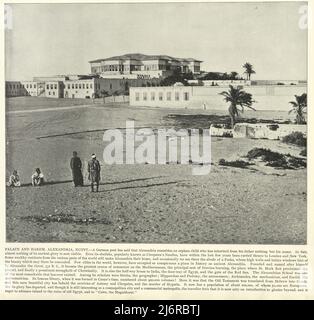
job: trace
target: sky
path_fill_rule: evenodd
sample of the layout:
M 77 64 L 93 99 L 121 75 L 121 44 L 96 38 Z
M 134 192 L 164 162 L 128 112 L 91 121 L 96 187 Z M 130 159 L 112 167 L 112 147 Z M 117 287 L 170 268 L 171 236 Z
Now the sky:
M 30 80 L 35 76 L 45 76 L 61 74 L 85 74 L 90 72 L 90 60 L 129 53 L 162 54 L 185 58 L 192 57 L 203 61 L 201 69 L 206 71 L 237 72 L 242 75 L 244 71 L 242 67 L 245 62 L 251 62 L 256 72 L 251 79 L 290 80 L 305 80 L 307 76 L 307 30 L 299 27 L 300 14 L 299 9 L 304 3 L 297 2 L 261 3 L 175 3 L 93 4 L 11 4 L 12 14 L 12 29 L 5 31 L 6 80 Z

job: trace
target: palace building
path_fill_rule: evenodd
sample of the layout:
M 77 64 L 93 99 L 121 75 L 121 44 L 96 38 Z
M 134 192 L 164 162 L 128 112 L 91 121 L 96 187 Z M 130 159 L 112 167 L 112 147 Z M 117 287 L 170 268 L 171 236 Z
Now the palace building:
M 169 76 L 178 70 L 183 73 L 187 73 L 191 72 L 194 74 L 200 74 L 200 65 L 202 61 L 192 58 L 176 58 L 165 55 L 146 55 L 137 53 L 135 54 L 128 54 L 89 61 L 91 68 L 91 73 L 99 75 L 104 78 L 127 78 L 131 79 L 140 78 L 163 78 Z

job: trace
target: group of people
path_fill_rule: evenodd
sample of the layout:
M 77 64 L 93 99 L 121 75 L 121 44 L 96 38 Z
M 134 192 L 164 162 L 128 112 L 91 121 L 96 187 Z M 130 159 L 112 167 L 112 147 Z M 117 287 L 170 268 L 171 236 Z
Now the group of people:
M 43 184 L 44 182 L 44 176 L 40 169 L 41 168 L 36 168 L 34 173 L 32 174 L 31 179 L 32 186 L 39 186 Z M 20 187 L 21 185 L 20 177 L 19 176 L 17 170 L 13 170 L 13 173 L 10 175 L 8 185 L 12 187 Z
M 99 192 L 100 172 L 101 168 L 98 160 L 97 159 L 95 154 L 93 153 L 90 160 L 88 162 L 88 178 L 91 184 L 91 192 L 95 192 L 94 186 L 96 186 L 96 192 Z M 72 175 L 73 181 L 75 187 L 79 186 L 83 186 L 82 162 L 78 155 L 76 151 L 74 151 L 70 163 L 70 167 L 72 171 Z M 44 184 L 44 176 L 40 168 L 36 168 L 34 173 L 32 174 L 31 179 L 32 186 L 40 186 Z M 17 170 L 13 170 L 13 173 L 10 175 L 8 185 L 12 187 L 21 187 L 21 182 Z

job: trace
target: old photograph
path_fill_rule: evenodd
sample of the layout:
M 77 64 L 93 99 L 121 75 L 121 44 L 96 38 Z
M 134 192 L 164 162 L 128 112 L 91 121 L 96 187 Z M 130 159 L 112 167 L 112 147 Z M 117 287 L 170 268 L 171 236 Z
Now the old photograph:
M 185 244 L 307 244 L 307 53 L 308 47 L 307 2 L 293 1 L 289 2 L 261 2 L 73 3 L 35 4 L 9 3 L 5 5 L 5 47 L 6 243 L 86 243 Z

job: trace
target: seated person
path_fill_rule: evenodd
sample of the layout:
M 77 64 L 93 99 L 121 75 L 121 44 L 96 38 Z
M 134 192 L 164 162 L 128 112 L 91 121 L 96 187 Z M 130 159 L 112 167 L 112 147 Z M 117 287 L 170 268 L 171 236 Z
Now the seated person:
M 10 174 L 9 181 L 8 185 L 12 187 L 20 187 L 21 185 L 20 179 L 18 174 L 17 171 L 18 170 L 14 170 L 12 174 L 11 176 Z
M 34 173 L 31 177 L 32 181 L 32 186 L 39 186 L 43 184 L 44 182 L 44 176 L 41 171 L 40 168 L 36 168 Z

